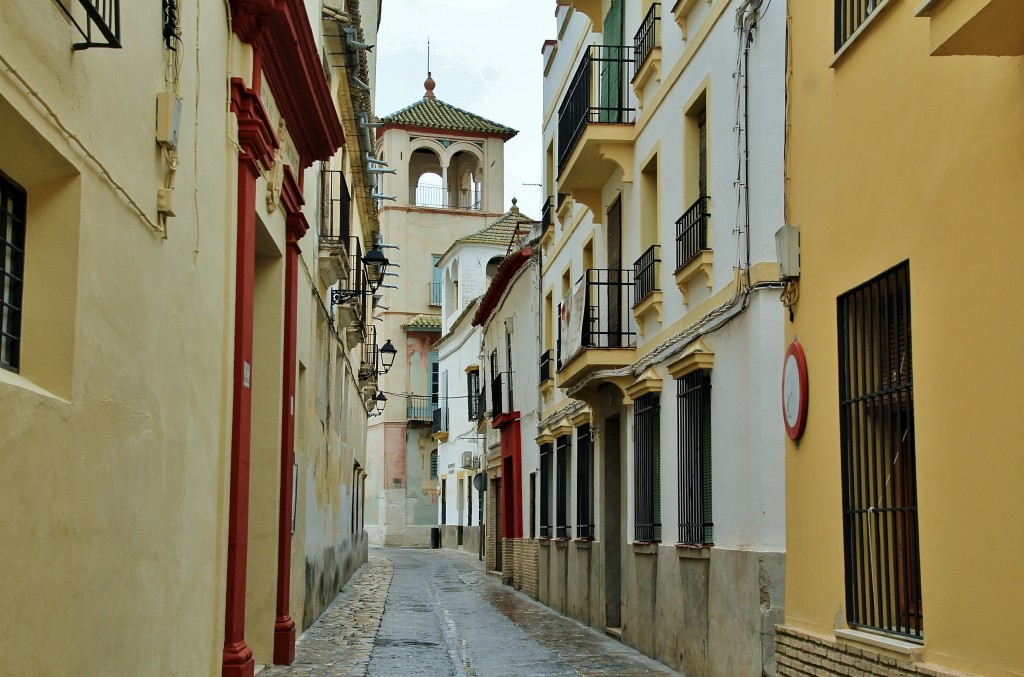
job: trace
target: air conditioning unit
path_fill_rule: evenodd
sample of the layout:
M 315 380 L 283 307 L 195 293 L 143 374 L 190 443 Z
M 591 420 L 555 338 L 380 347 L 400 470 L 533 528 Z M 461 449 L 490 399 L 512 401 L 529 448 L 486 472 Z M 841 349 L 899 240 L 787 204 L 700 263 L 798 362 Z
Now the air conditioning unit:
M 464 451 L 462 454 L 462 461 L 461 466 L 463 469 L 467 469 L 472 468 L 473 461 L 472 452 L 470 451 Z

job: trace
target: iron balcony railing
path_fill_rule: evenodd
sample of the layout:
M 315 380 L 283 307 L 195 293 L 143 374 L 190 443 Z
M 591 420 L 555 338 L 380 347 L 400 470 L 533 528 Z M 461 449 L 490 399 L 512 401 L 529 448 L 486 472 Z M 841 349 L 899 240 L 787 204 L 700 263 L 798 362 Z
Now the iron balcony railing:
M 504 413 L 510 412 L 514 410 L 514 406 L 513 391 L 511 373 L 507 372 L 499 372 L 492 381 L 491 386 L 492 418 L 495 418 Z
M 660 3 L 654 3 L 649 9 L 634 37 L 634 47 L 635 69 L 638 71 L 657 44 L 657 25 L 660 20 Z
M 434 306 L 442 306 L 442 282 L 428 282 L 429 305 Z
M 343 245 L 348 243 L 351 235 L 350 226 L 350 195 L 344 173 L 339 170 L 333 170 L 323 169 L 321 173 L 321 213 L 319 235 L 320 242 L 324 245 Z
M 484 418 L 486 410 L 486 385 L 481 385 L 479 391 L 475 396 L 477 401 L 476 410 L 476 420 L 480 421 Z M 475 395 L 470 394 L 470 398 Z
M 710 217 L 709 206 L 709 196 L 702 194 L 676 222 L 676 271 L 680 269 L 696 257 L 702 251 L 708 250 L 708 222 Z
M 630 280 L 631 271 L 612 269 L 589 269 L 586 273 L 585 314 L 583 323 L 582 344 L 584 348 L 618 348 L 629 347 L 636 338 L 635 326 L 629 307 L 630 288 L 633 284 Z
M 553 196 L 548 196 L 544 202 L 541 211 L 541 227 L 543 231 L 553 224 L 554 200 Z
M 411 422 L 433 422 L 433 418 L 434 412 L 437 408 L 437 404 L 433 397 L 429 395 L 412 395 L 407 397 L 407 419 Z
M 370 325 L 365 328 L 365 336 L 362 348 L 360 365 L 358 374 L 359 380 L 368 380 L 378 375 L 380 362 L 377 341 L 376 326 Z
M 411 202 L 416 206 L 435 208 L 443 208 L 477 210 L 481 210 L 481 194 L 480 190 L 462 189 L 447 189 L 441 186 L 419 185 L 410 185 Z
M 93 47 L 110 48 L 121 48 L 120 17 L 120 0 L 58 0 L 59 7 L 66 14 L 74 28 L 85 41 L 72 44 L 73 50 L 81 50 Z M 167 12 L 167 0 L 164 1 L 164 11 Z
M 633 278 L 634 282 L 634 307 L 654 292 L 660 290 L 660 245 L 651 245 L 637 260 L 634 264 Z
M 582 349 L 601 348 L 623 348 L 632 346 L 636 338 L 635 321 L 629 309 L 630 289 L 633 285 L 632 271 L 609 269 L 588 269 L 585 275 L 586 285 L 581 334 L 581 345 Z M 559 322 L 555 353 L 557 371 L 561 371 L 568 364 L 564 357 L 562 328 Z M 558 312 L 561 317 L 564 303 L 559 303 Z
M 834 51 L 838 52 L 875 10 L 882 4 L 885 0 L 835 0 L 834 21 Z
M 584 53 L 581 61 L 567 89 L 558 114 L 558 146 L 559 172 L 565 167 L 587 125 L 593 123 L 633 124 L 636 108 L 629 106 L 630 98 L 629 82 L 632 76 L 630 72 L 634 62 L 632 45 L 591 45 Z
M 432 414 L 432 432 L 434 434 L 448 431 L 448 417 L 449 411 L 448 407 L 437 407 Z
M 552 369 L 553 351 L 549 349 L 540 356 L 540 383 L 543 384 L 550 380 L 551 380 L 553 374 Z

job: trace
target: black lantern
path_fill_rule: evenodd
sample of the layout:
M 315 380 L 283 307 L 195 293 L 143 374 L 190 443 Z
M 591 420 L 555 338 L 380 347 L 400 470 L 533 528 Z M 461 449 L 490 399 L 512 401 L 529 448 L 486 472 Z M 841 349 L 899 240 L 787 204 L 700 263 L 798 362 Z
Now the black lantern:
M 371 293 L 375 293 L 379 289 L 383 281 L 387 267 L 390 263 L 379 246 L 375 244 L 366 254 L 362 260 L 365 267 L 370 286 Z
M 394 362 L 397 354 L 397 350 L 393 345 L 389 338 L 382 347 L 379 348 L 382 370 L 381 374 L 387 374 Z
M 387 399 L 383 392 L 379 391 L 372 400 L 375 404 L 375 409 L 371 412 L 370 416 L 377 416 L 382 414 L 387 401 Z

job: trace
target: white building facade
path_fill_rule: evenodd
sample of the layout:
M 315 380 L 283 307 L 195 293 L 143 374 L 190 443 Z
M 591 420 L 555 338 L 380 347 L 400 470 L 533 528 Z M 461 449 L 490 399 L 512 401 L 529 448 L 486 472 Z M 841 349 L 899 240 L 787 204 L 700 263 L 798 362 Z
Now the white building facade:
M 543 401 L 537 436 L 541 451 L 538 491 L 540 600 L 688 674 L 728 676 L 774 674 L 773 626 L 781 620 L 784 568 L 784 436 L 778 409 L 784 327 L 773 233 L 784 224 L 783 187 L 785 4 L 732 0 L 682 1 L 670 6 L 640 0 L 558 3 L 556 39 L 545 44 L 544 154 L 543 277 L 541 290 Z

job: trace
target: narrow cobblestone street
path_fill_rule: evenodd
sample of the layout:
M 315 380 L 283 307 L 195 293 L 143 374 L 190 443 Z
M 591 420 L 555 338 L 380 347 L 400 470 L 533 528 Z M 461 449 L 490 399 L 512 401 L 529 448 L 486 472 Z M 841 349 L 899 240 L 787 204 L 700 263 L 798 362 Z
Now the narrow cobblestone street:
M 370 558 L 323 615 L 298 641 L 294 665 L 270 667 L 260 673 L 264 677 L 292 675 L 335 677 L 475 676 L 484 677 L 558 677 L 578 675 L 610 677 L 647 675 L 671 677 L 679 674 L 619 643 L 549 609 L 504 585 L 484 572 L 482 563 L 470 554 L 445 550 L 371 549 Z

